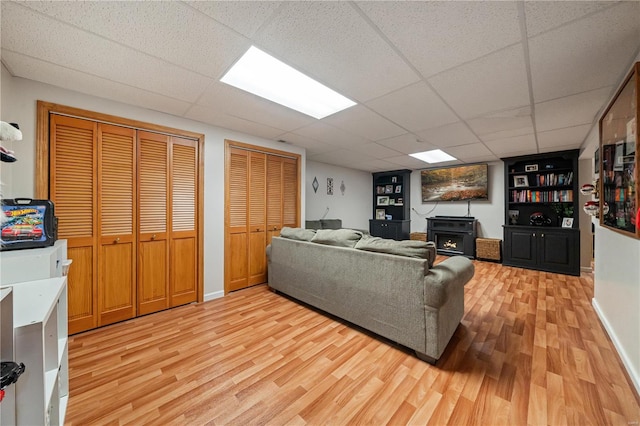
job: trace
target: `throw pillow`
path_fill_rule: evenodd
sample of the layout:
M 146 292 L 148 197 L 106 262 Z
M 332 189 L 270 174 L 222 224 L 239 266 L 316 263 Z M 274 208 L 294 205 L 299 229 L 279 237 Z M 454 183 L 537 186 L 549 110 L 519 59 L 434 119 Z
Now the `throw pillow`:
M 305 228 L 307 229 L 311 229 L 315 230 L 322 229 L 321 221 L 319 220 L 308 220 L 306 221 L 305 222 Z
M 283 227 L 280 232 L 280 236 L 284 238 L 296 240 L 301 241 L 311 241 L 316 234 L 316 230 L 310 229 L 297 228 Z
M 321 225 L 321 229 L 341 229 L 342 227 L 342 220 L 340 219 L 321 219 L 320 221 Z
M 338 229 L 336 230 L 317 230 L 315 235 L 311 241 L 315 243 L 323 244 L 327 245 L 353 248 L 362 237 L 362 232 L 349 229 Z
M 434 242 L 429 242 L 414 240 L 408 240 L 398 241 L 376 237 L 362 238 L 356 245 L 355 249 L 390 254 L 427 260 L 430 268 L 432 267 L 436 256 L 436 250 Z

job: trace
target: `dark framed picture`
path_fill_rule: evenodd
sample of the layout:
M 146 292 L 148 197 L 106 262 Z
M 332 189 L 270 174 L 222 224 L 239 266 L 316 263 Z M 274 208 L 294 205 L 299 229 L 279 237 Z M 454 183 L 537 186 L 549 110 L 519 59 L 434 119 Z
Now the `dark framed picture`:
M 399 185 L 395 186 L 395 193 L 397 194 L 402 192 L 402 185 Z
M 539 171 L 538 170 L 538 166 L 537 164 L 533 164 L 531 165 L 525 165 L 525 172 Z
M 525 187 L 529 186 L 528 179 L 529 178 L 525 175 L 516 175 L 518 176 L 514 176 L 514 187 Z
M 377 199 L 377 205 L 382 206 L 390 205 L 389 204 L 389 197 L 387 196 L 378 196 Z

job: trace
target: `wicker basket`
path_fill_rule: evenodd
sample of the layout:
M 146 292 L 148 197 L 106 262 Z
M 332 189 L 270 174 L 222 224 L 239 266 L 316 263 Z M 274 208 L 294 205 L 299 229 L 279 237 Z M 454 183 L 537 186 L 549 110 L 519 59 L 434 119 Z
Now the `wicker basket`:
M 410 240 L 414 240 L 425 241 L 427 240 L 427 234 L 422 232 L 412 232 L 414 233 L 410 233 Z
M 481 238 L 476 238 L 476 258 L 481 259 L 487 260 L 491 260 L 499 262 L 501 261 L 501 239 Z

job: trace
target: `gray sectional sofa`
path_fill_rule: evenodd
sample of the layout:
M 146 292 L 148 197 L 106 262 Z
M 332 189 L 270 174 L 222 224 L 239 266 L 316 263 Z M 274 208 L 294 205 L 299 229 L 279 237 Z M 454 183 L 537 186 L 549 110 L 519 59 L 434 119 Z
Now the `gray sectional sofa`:
M 474 276 L 474 266 L 469 259 L 459 256 L 450 257 L 434 267 L 435 249 L 432 244 L 421 241 L 392 241 L 364 235 L 360 232 L 346 229 L 332 230 L 319 230 L 283 228 L 280 237 L 275 237 L 267 249 L 268 263 L 268 281 L 271 288 L 350 322 L 414 350 L 419 358 L 434 363 L 440 358 L 462 318 L 464 311 L 464 285 Z

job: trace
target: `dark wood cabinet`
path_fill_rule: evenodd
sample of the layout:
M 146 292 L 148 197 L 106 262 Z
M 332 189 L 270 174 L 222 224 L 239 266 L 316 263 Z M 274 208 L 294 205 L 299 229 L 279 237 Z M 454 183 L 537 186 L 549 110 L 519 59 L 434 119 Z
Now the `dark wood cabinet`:
M 370 231 L 371 235 L 389 239 L 402 240 L 410 238 L 410 178 L 411 170 L 404 169 L 384 172 L 373 173 L 373 218 L 370 222 Z
M 544 227 L 504 226 L 504 257 L 503 264 L 507 265 L 580 276 L 579 261 L 579 230 Z
M 503 260 L 505 265 L 576 275 L 580 275 L 580 246 L 578 216 L 578 154 L 579 150 L 572 150 L 516 157 L 503 158 L 505 169 L 505 214 Z

